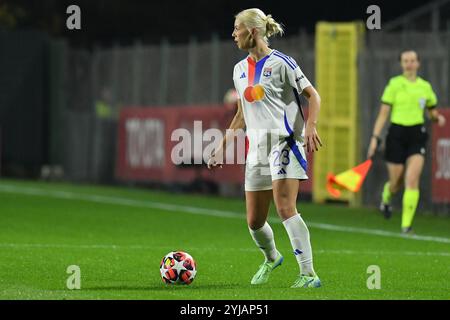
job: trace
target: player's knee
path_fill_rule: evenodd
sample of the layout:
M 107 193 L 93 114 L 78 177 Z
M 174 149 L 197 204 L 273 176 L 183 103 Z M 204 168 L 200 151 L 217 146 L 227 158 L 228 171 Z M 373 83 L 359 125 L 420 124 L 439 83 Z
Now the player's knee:
M 281 205 L 277 207 L 277 209 L 278 215 L 285 220 L 291 217 L 295 214 L 296 214 L 296 210 L 295 206 L 289 205 Z
M 264 226 L 265 222 L 266 221 L 262 219 L 255 216 L 251 216 L 253 217 L 248 217 L 247 220 L 248 227 L 253 230 L 257 230 Z

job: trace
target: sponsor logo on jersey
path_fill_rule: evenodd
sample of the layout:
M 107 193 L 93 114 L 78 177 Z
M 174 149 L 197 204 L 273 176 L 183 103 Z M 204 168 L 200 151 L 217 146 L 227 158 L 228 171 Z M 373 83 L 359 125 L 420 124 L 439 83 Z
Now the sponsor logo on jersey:
M 243 72 L 240 77 L 240 79 L 246 78 L 246 76 L 245 72 Z
M 268 77 L 270 77 L 272 72 L 272 68 L 266 67 L 268 68 L 264 68 L 263 72 L 263 76 Z

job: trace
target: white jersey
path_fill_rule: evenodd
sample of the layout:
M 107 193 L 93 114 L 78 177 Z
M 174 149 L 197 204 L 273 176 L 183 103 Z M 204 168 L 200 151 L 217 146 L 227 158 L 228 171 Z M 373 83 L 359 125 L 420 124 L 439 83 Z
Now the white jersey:
M 250 151 L 259 144 L 266 143 L 266 135 L 263 130 L 278 130 L 279 139 L 292 136 L 296 139 L 302 140 L 304 124 L 294 91 L 299 94 L 311 84 L 299 67 L 294 59 L 276 50 L 272 50 L 271 54 L 256 62 L 249 56 L 236 64 L 234 68 L 233 80 L 240 99 L 245 120 Z

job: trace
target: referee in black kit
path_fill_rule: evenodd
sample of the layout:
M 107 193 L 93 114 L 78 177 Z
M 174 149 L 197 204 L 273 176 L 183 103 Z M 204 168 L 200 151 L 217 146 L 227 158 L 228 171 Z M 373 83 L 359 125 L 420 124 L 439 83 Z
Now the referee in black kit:
M 368 159 L 372 157 L 381 141 L 380 135 L 389 115 L 391 123 L 386 140 L 385 158 L 389 175 L 389 181 L 384 184 L 380 208 L 386 218 L 390 218 L 393 209 L 390 204 L 392 196 L 401 189 L 403 184 L 405 188 L 402 203 L 402 232 L 406 234 L 412 234 L 412 223 L 419 199 L 419 186 L 420 178 L 425 161 L 426 145 L 428 138 L 428 134 L 424 125 L 424 110 L 426 110 L 430 119 L 437 122 L 441 126 L 445 125 L 446 119 L 436 110 L 437 98 L 429 82 L 416 75 L 420 65 L 419 55 L 413 50 L 407 50 L 400 53 L 400 62 L 403 73 L 390 79 L 384 90 L 381 100 L 382 104 L 375 123 L 367 155 Z

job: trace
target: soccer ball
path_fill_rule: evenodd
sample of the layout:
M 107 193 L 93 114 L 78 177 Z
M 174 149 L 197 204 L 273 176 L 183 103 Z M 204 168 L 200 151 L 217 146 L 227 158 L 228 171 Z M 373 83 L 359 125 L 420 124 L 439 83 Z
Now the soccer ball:
M 196 275 L 196 265 L 195 261 L 192 256 L 185 252 L 181 251 L 173 251 L 164 256 L 161 262 L 160 267 L 160 272 L 163 282 L 167 284 L 190 284 L 194 279 Z

